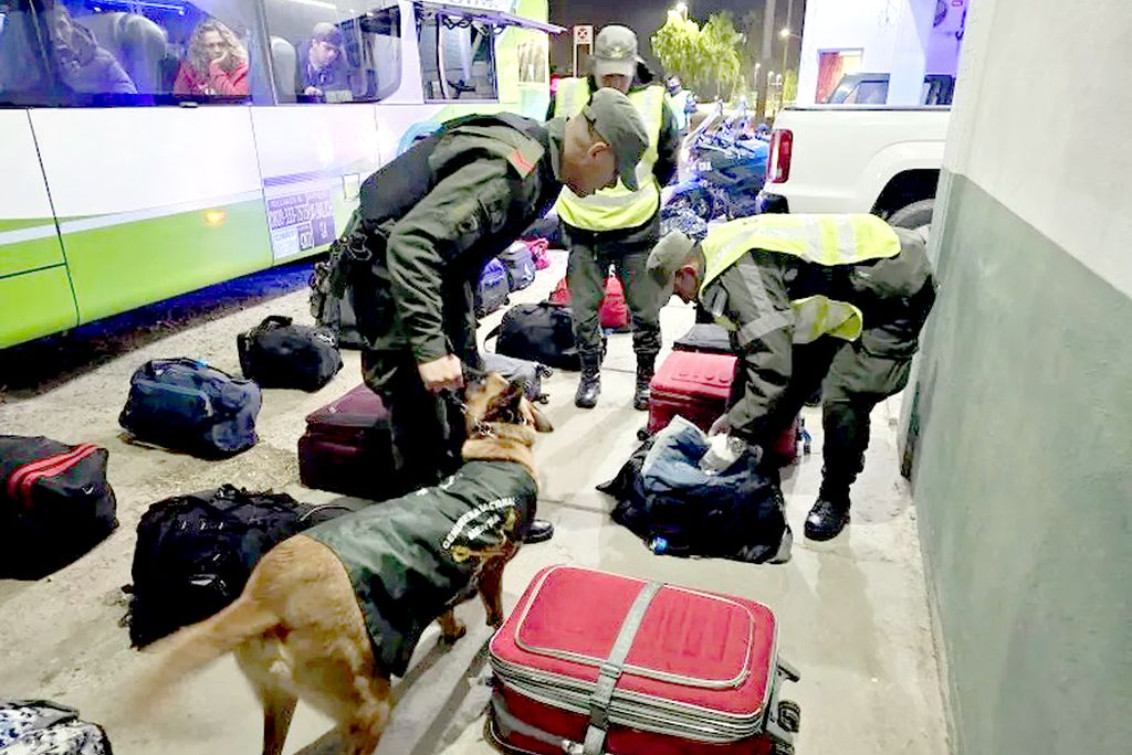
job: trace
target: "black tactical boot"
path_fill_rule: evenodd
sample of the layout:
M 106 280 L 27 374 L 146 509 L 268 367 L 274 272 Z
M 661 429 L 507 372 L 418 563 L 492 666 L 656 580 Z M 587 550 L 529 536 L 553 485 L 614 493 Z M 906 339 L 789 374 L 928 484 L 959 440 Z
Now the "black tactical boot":
M 638 357 L 635 388 L 633 402 L 634 409 L 641 411 L 648 410 L 650 394 L 650 384 L 655 372 L 655 357 Z
M 836 537 L 850 521 L 849 509 L 850 509 L 848 498 L 836 497 L 827 497 L 823 495 L 817 501 L 806 518 L 804 527 L 806 538 L 816 541 L 827 541 Z
M 525 538 L 524 542 L 530 544 L 544 542 L 551 539 L 554 534 L 554 525 L 548 520 L 537 519 L 532 522 L 530 529 Z
M 575 397 L 575 405 L 580 408 L 591 409 L 596 406 L 600 392 L 600 366 L 583 364 L 581 379 Z

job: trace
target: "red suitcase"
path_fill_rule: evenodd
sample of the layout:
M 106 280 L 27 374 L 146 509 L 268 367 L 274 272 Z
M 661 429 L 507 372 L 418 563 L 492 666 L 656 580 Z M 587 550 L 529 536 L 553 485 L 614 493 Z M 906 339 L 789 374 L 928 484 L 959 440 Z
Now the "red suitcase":
M 489 646 L 494 685 L 487 732 L 505 752 L 545 755 L 785 755 L 793 752 L 793 734 L 798 728 L 800 712 L 796 703 L 778 698 L 784 681 L 797 681 L 800 675 L 777 656 L 777 625 L 771 609 L 750 600 L 566 566 L 554 566 L 540 571 Z
M 628 332 L 630 328 L 630 313 L 620 280 L 615 276 L 611 275 L 606 279 L 605 293 L 599 309 L 599 319 L 601 328 L 618 332 Z M 551 303 L 569 305 L 571 300 L 570 294 L 566 278 L 561 278 L 548 299 Z
M 734 374 L 736 357 L 717 353 L 678 350 L 670 353 L 652 380 L 647 433 L 654 434 L 667 426 L 675 415 L 681 415 L 707 432 L 716 419 L 724 414 Z M 797 444 L 801 437 L 800 422 L 797 417 L 778 439 L 770 450 L 777 465 L 783 466 L 793 463 L 797 457 Z
M 375 500 L 385 500 L 403 493 L 395 483 L 391 432 L 386 410 L 378 396 L 363 384 L 308 416 L 306 433 L 297 441 L 301 482 L 307 487 Z
M 737 358 L 731 355 L 684 351 L 674 351 L 663 362 L 652 380 L 647 431 L 654 434 L 667 426 L 674 416 L 681 415 L 705 431 L 709 430 L 714 421 L 724 414 Z

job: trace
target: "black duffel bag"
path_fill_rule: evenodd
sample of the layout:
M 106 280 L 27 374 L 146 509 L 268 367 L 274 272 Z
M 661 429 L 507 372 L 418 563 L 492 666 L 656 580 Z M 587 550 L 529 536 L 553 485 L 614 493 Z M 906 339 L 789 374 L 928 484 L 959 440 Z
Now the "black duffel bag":
M 503 355 L 546 365 L 550 367 L 568 370 L 580 370 L 580 359 L 575 340 L 571 311 L 568 306 L 546 302 L 531 304 L 519 304 L 505 311 L 500 326 L 487 337 L 498 336 L 496 352 Z
M 43 437 L 0 436 L 0 577 L 40 578 L 73 561 L 107 536 L 117 527 L 115 495 L 107 480 L 108 451 L 91 444 L 69 445 Z
M 618 501 L 612 512 L 613 520 L 631 530 L 656 552 L 677 556 L 721 557 L 751 563 L 780 563 L 790 559 L 792 536 L 784 514 L 785 506 L 779 486 L 759 470 L 753 456 L 745 454 L 734 468 L 702 485 L 692 482 L 697 476 L 691 466 L 674 475 L 684 483 L 677 487 L 653 484 L 641 472 L 656 439 L 652 437 L 635 451 L 613 480 L 597 487 Z M 689 464 L 697 460 L 687 457 L 683 461 Z
M 295 325 L 290 317 L 270 316 L 248 332 L 237 335 L 237 344 L 240 362 L 244 377 L 253 380 L 263 388 L 290 388 L 313 392 L 325 386 L 343 366 L 335 332 L 328 327 Z
M 132 376 L 129 396 L 119 418 L 120 425 L 142 441 L 208 458 L 231 456 L 252 447 L 256 442 L 255 422 L 262 403 L 260 388 L 252 381 L 238 379 L 196 360 L 181 358 L 166 360 L 153 360 L 140 367 Z
M 218 489 L 170 498 L 151 505 L 137 526 L 137 541 L 132 568 L 133 585 L 126 590 L 132 594 L 129 617 L 130 637 L 135 646 L 144 646 L 185 626 L 201 621 L 226 607 L 241 593 L 251 572 L 260 558 L 279 542 L 307 528 L 349 512 L 348 507 L 332 505 L 318 507 L 300 503 L 287 494 L 251 493 L 227 484 Z

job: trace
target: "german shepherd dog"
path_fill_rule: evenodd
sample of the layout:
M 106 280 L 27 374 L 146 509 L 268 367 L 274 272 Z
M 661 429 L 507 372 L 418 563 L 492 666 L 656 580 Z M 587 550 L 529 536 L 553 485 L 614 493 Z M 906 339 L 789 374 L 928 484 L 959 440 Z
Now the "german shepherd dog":
M 232 651 L 262 702 L 264 713 L 264 755 L 280 755 L 299 698 L 339 722 L 349 755 L 368 755 L 376 749 L 390 712 L 391 679 L 373 650 L 379 639 L 373 636 L 350 574 L 334 550 L 312 537 L 297 535 L 277 545 L 256 565 L 241 596 L 221 612 L 164 640 L 155 647 L 157 666 L 134 691 L 136 701 L 152 700 L 177 680 Z M 465 462 L 497 462 L 521 465 L 538 485 L 531 449 L 537 432 L 550 432 L 550 424 L 524 397 L 522 387 L 493 374 L 467 388 L 465 397 L 468 438 L 461 451 Z M 504 535 L 493 548 L 477 548 L 475 544 L 447 544 L 452 563 L 472 565 L 471 579 L 454 591 L 442 614 L 414 617 L 421 626 L 438 618 L 443 641 L 455 641 L 467 631 L 451 610 L 475 586 L 485 604 L 488 624 L 498 627 L 503 623 L 502 570 L 518 550 L 530 522 L 516 522 L 518 507 L 495 519 Z M 427 490 L 369 508 L 418 506 Z M 368 509 L 330 521 L 323 528 L 365 514 Z M 533 502 L 521 516 L 534 517 Z

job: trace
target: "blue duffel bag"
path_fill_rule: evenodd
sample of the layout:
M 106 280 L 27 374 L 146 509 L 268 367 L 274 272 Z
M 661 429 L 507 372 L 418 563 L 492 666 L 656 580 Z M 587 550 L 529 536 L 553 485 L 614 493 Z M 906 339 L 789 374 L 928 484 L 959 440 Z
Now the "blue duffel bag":
M 238 379 L 196 360 L 185 358 L 149 361 L 134 373 L 127 402 L 119 418 L 119 424 L 141 441 L 188 453 L 205 459 L 230 456 L 252 447 L 256 442 L 255 421 L 262 404 L 261 390 L 253 381 Z
M 534 282 L 536 274 L 535 262 L 530 247 L 522 241 L 516 241 L 498 257 L 504 265 L 508 279 L 510 291 L 517 291 L 527 288 Z
M 476 315 L 481 317 L 497 310 L 507 303 L 510 287 L 505 266 L 498 258 L 492 258 L 484 267 L 479 278 L 475 293 L 475 305 Z

